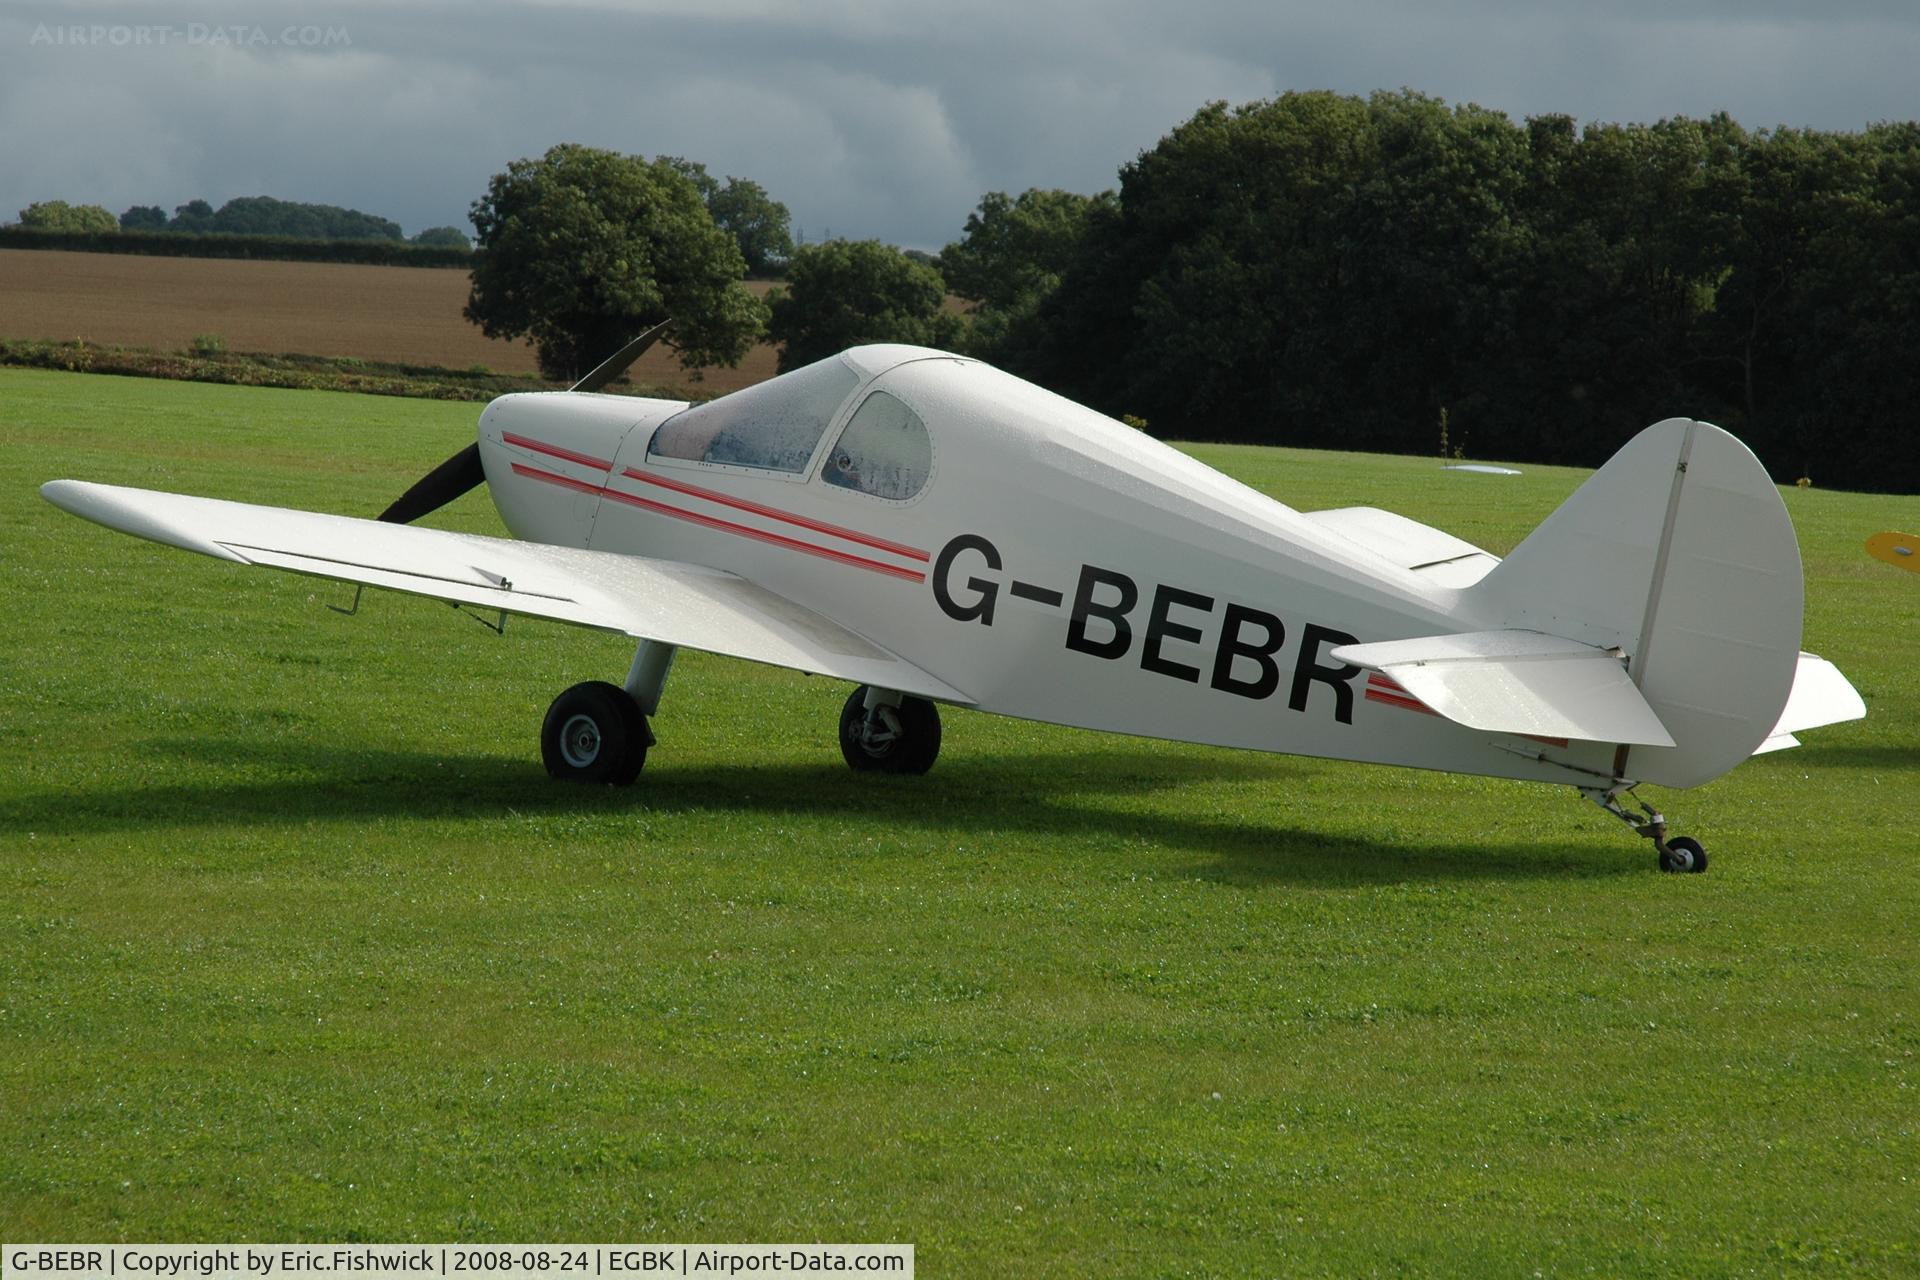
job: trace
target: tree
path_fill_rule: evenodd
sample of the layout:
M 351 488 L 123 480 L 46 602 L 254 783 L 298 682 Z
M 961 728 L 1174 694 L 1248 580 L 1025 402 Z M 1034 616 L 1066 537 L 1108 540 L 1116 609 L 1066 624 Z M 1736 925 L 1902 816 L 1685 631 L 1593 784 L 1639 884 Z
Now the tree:
M 1725 268 L 1715 291 L 1704 344 L 1719 357 L 1739 434 L 1781 480 L 1809 474 L 1822 485 L 1909 492 L 1920 488 L 1920 465 L 1911 446 L 1911 408 L 1920 387 L 1913 354 L 1920 342 L 1920 124 L 1879 124 L 1858 135 L 1786 129 L 1752 135 L 1739 157 L 1739 185 L 1730 202 L 1722 249 Z
M 1109 191 L 1091 197 L 1061 190 L 1030 189 L 1014 199 L 1001 192 L 988 192 L 966 220 L 962 239 L 946 246 L 939 258 L 940 268 L 952 292 L 992 307 L 1010 308 L 1029 295 L 1050 293 L 1076 256 L 1092 210 L 1113 205 L 1115 196 Z
M 1820 446 L 1801 464 L 1820 482 L 1908 493 L 1920 492 L 1920 460 L 1912 446 L 1912 407 L 1920 401 L 1920 364 L 1913 356 L 1920 347 L 1920 122 L 1889 122 L 1868 127 L 1858 142 L 1869 169 L 1856 197 L 1839 203 L 1832 220 L 1844 220 L 1848 235 L 1836 238 L 1830 254 L 1823 254 L 1809 299 L 1825 321 L 1809 332 L 1807 347 L 1820 361 L 1804 380 L 1801 403 L 1815 402 L 1806 424 L 1840 446 Z
M 210 229 L 209 224 L 214 212 L 212 207 L 205 199 L 195 199 L 175 208 L 173 217 L 166 228 L 170 231 L 193 233 L 201 233 Z
M 20 212 L 20 225 L 37 230 L 89 233 L 117 231 L 120 224 L 107 209 L 98 205 L 71 205 L 63 200 L 32 203 Z
M 404 240 L 400 224 L 361 211 L 323 204 L 285 201 L 266 196 L 232 198 L 206 220 L 203 230 L 233 234 L 281 236 L 306 239 L 341 240 Z
M 1040 380 L 1109 412 L 1139 414 L 1160 430 L 1192 437 L 1369 448 L 1431 447 L 1424 434 L 1444 406 L 1465 427 L 1457 402 L 1487 308 L 1524 153 L 1524 136 L 1502 115 L 1404 92 L 1364 98 L 1298 92 L 1233 110 L 1220 102 L 1203 109 L 1122 172 L 1118 206 L 1110 216 L 1091 209 L 1080 249 L 1041 312 L 1040 334 L 1028 347 Z
M 1015 368 L 1023 366 L 1025 352 L 1032 346 L 1038 309 L 1050 297 L 1081 250 L 1086 232 L 1094 219 L 1110 214 L 1117 205 L 1111 191 L 1090 197 L 1061 190 L 1030 189 L 1014 199 L 1002 192 L 989 192 L 966 220 L 962 239 L 946 246 L 937 263 L 952 292 L 978 303 L 972 319 L 972 346 L 988 358 Z
M 724 187 L 707 196 L 707 204 L 716 226 L 734 236 L 751 275 L 762 276 L 778 270 L 792 255 L 794 247 L 790 231 L 790 213 L 785 205 L 772 199 L 757 182 L 729 176 Z
M 788 289 L 773 293 L 770 337 L 782 347 L 778 368 L 784 373 L 851 346 L 874 342 L 895 342 L 938 347 L 953 347 L 965 328 L 960 317 L 944 309 L 946 286 L 937 270 L 915 262 L 894 247 L 875 241 L 831 240 L 798 248 L 789 260 Z
M 671 316 L 676 323 L 666 336 L 686 368 L 738 362 L 765 328 L 767 308 L 740 284 L 745 265 L 732 238 L 714 226 L 694 182 L 665 158 L 655 161 L 564 143 L 537 159 L 518 159 L 490 181 L 488 192 L 471 207 L 477 247 L 466 317 L 491 338 L 529 337 L 546 376 L 569 381 L 585 373 L 642 330 Z
M 356 210 L 325 204 L 289 201 L 267 196 L 234 197 L 216 210 L 206 200 L 196 199 L 177 207 L 171 220 L 156 206 L 135 206 L 120 217 L 119 227 L 130 230 L 171 231 L 192 234 L 218 233 L 328 240 L 405 240 L 400 225 L 390 220 Z
M 413 236 L 409 243 L 422 246 L 467 249 L 471 247 L 471 241 L 467 235 L 456 227 L 442 226 L 425 229 Z
M 711 175 L 703 163 L 672 155 L 656 156 L 656 163 L 665 165 L 693 183 L 703 202 L 711 206 L 711 201 L 720 189 L 720 185 Z
M 1728 117 L 1668 119 L 1653 125 L 1590 124 L 1581 132 L 1563 115 L 1529 119 L 1522 179 L 1510 203 L 1514 232 L 1504 239 L 1495 269 L 1500 297 L 1481 329 L 1483 340 L 1474 356 L 1474 385 L 1487 407 L 1478 441 L 1499 455 L 1592 464 L 1652 420 L 1679 415 L 1727 422 L 1728 403 L 1714 388 L 1724 378 L 1711 369 L 1701 343 L 1703 322 L 1724 272 L 1726 182 L 1736 176 L 1745 135 Z
M 655 159 L 693 182 L 716 225 L 734 237 L 744 259 L 748 274 L 762 276 L 777 270 L 793 250 L 788 207 L 772 199 L 758 183 L 729 175 L 723 185 L 714 179 L 704 164 L 678 156 L 662 155 Z

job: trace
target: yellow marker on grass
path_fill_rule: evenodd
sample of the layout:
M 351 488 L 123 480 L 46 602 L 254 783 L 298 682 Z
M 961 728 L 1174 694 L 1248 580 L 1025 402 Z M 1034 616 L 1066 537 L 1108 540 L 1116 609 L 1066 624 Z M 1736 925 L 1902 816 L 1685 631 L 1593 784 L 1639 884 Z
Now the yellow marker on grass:
M 1920 572 L 1920 536 L 1889 531 L 1876 534 L 1866 541 L 1866 548 L 1873 557 L 1891 565 L 1914 572 Z

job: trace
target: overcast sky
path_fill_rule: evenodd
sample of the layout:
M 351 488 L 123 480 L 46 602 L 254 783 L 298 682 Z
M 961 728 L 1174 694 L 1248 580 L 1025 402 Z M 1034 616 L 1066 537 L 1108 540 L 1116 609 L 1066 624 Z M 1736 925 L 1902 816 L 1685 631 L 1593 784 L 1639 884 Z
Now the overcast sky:
M 1725 110 L 1745 125 L 1856 129 L 1875 120 L 1920 118 L 1920 2 L 1911 0 L 1239 0 L 1224 2 L 1001 0 L 980 4 L 863 0 L 558 0 L 532 4 L 311 0 L 0 1 L 0 222 L 34 199 L 125 207 L 261 194 L 344 205 L 398 220 L 410 234 L 430 225 L 459 224 L 493 172 L 561 141 L 703 160 L 715 174 L 752 177 L 791 208 L 797 230 L 935 249 L 955 236 L 983 192 L 1045 186 L 1092 192 L 1114 185 L 1118 169 L 1209 100 L 1248 101 L 1299 88 L 1356 93 L 1401 86 L 1522 116 L 1563 111 L 1583 120 L 1640 121 Z

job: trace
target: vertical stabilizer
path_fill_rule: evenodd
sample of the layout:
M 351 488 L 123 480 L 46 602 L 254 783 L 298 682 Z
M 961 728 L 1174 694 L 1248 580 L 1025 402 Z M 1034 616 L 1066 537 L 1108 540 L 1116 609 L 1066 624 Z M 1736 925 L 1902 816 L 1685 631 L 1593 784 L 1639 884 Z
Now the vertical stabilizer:
M 1620 775 L 1677 787 L 1698 786 L 1753 755 L 1778 722 L 1794 681 L 1801 637 L 1803 588 L 1797 540 L 1780 494 L 1756 458 L 1738 439 L 1711 424 L 1673 418 L 1648 428 L 1628 443 L 1468 594 L 1469 609 L 1487 625 L 1531 629 L 1625 652 L 1630 676 L 1677 745 L 1624 747 L 1617 758 Z

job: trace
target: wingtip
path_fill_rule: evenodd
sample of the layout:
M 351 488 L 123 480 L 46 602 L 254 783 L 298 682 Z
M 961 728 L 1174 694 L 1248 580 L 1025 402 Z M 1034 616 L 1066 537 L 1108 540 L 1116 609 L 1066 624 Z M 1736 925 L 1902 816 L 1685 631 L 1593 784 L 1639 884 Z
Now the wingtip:
M 231 562 L 246 563 L 245 558 L 216 541 L 202 529 L 195 526 L 183 505 L 206 501 L 150 491 L 65 479 L 46 482 L 40 488 L 41 496 L 60 509 L 88 521 L 141 538 Z
M 73 504 L 86 487 L 84 482 L 67 479 L 58 479 L 45 482 L 39 488 L 40 497 L 63 510 L 73 511 Z

